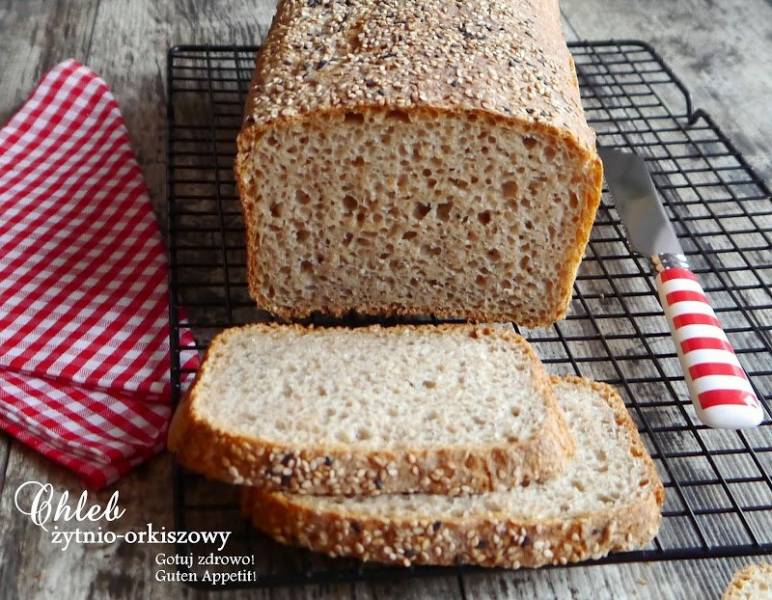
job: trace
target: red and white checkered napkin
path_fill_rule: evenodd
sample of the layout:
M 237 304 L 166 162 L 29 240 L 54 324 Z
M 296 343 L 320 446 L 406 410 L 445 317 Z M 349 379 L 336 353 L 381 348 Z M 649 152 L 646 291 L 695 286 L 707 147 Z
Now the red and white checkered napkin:
M 0 427 L 37 451 L 80 474 L 92 488 L 107 485 L 163 447 L 170 414 L 169 333 L 166 256 L 150 200 L 117 104 L 103 79 L 71 59 L 49 71 L 23 107 L 0 132 Z M 183 355 L 183 367 L 196 368 L 200 357 L 192 349 Z M 181 345 L 192 345 L 192 335 L 186 330 Z

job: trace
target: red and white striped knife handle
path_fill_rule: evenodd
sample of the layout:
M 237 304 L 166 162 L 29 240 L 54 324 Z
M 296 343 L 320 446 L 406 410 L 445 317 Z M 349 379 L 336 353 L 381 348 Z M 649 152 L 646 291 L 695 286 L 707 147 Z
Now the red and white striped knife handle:
M 763 419 L 764 411 L 731 345 L 696 276 L 690 271 L 684 255 L 662 255 L 651 258 L 658 272 L 656 283 L 660 301 L 668 321 L 690 395 L 700 420 L 709 427 L 735 429 L 757 426 Z

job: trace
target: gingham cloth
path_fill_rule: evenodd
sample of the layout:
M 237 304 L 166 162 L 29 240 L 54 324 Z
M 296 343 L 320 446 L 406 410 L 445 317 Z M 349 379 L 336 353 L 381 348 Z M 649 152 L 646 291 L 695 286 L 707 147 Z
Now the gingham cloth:
M 170 399 L 169 316 L 166 255 L 147 191 L 118 106 L 103 79 L 71 59 L 50 70 L 22 108 L 0 132 L 0 427 L 47 457 L 78 473 L 91 488 L 107 485 L 163 447 L 171 412 Z M 183 367 L 196 368 L 200 359 L 194 350 L 183 354 Z M 181 339 L 184 347 L 193 343 L 188 330 Z

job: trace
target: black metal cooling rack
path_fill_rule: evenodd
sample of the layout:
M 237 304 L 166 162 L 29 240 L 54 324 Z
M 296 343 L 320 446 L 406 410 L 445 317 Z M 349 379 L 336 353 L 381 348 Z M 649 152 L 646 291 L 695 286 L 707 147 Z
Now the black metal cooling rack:
M 707 429 L 696 421 L 666 324 L 656 297 L 648 260 L 631 254 L 611 200 L 605 194 L 576 283 L 570 317 L 547 329 L 521 330 L 554 373 L 574 373 L 613 383 L 622 394 L 666 486 L 665 516 L 658 537 L 644 550 L 613 554 L 599 562 L 660 560 L 772 553 L 772 424 L 768 419 L 757 429 L 740 432 Z M 699 276 L 768 414 L 772 390 L 772 204 L 769 190 L 705 111 L 694 109 L 688 91 L 650 46 L 636 41 L 571 43 L 586 113 L 601 145 L 625 148 L 645 156 L 693 268 Z M 255 46 L 178 46 L 168 55 L 168 191 L 173 381 L 179 394 L 181 380 L 191 375 L 180 368 L 179 307 L 184 305 L 200 351 L 224 327 L 267 318 L 248 297 L 245 278 L 245 244 L 240 209 L 232 174 L 235 139 L 254 63 Z M 401 569 L 326 557 L 276 544 L 255 531 L 240 517 L 235 489 L 178 469 L 174 481 L 176 529 L 226 529 L 234 532 L 226 553 L 255 556 L 256 581 L 236 582 L 237 586 L 266 586 L 430 574 L 459 574 L 478 569 L 466 567 Z M 211 547 L 180 545 L 180 554 L 205 555 Z

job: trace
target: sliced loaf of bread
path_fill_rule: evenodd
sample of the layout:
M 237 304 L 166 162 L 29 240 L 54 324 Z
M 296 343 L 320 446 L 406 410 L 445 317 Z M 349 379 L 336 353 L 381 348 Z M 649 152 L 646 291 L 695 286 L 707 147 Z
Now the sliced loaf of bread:
M 503 492 L 453 497 L 430 495 L 387 495 L 367 498 L 313 497 L 244 489 L 243 509 L 257 527 L 282 542 L 299 545 L 335 556 L 351 556 L 365 560 L 408 565 L 415 563 L 444 565 L 464 563 L 515 568 L 567 563 L 603 556 L 610 551 L 638 548 L 651 540 L 659 527 L 664 491 L 657 472 L 618 394 L 607 385 L 574 377 L 554 380 L 554 390 L 577 441 L 577 454 L 560 477 Z
M 548 324 L 566 315 L 577 270 L 601 196 L 602 166 L 595 149 L 595 137 L 583 114 L 574 65 L 562 34 L 557 0 L 442 0 L 317 2 L 308 0 L 282 0 L 259 54 L 240 136 L 235 168 L 246 225 L 250 293 L 260 306 L 285 319 L 304 317 L 315 311 L 338 316 L 350 310 L 368 314 L 433 315 L 483 321 L 513 321 L 527 325 Z
M 281 325 L 254 325 L 225 331 L 214 340 L 195 382 L 174 416 L 167 445 L 187 467 L 223 481 L 297 493 L 355 495 L 403 492 L 455 494 L 488 491 L 556 476 L 565 466 L 575 447 L 542 365 L 526 341 L 509 329 L 478 325 L 411 326 L 348 328 L 309 328 Z

